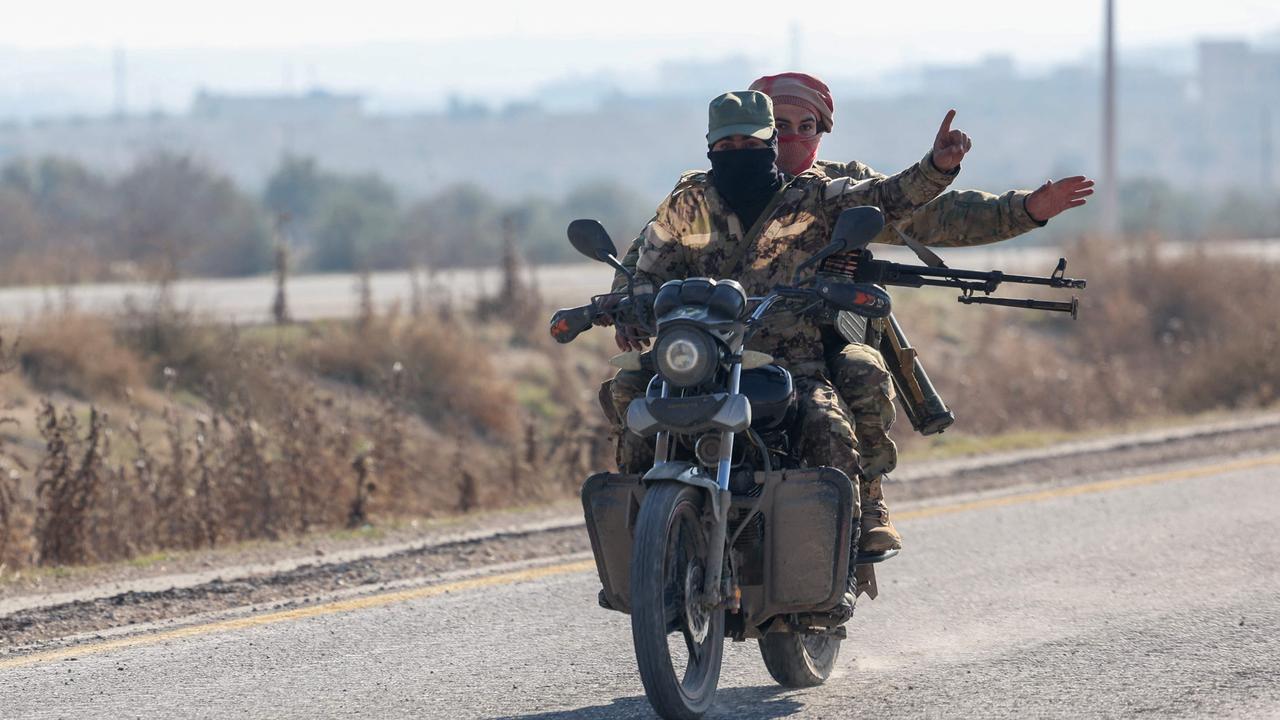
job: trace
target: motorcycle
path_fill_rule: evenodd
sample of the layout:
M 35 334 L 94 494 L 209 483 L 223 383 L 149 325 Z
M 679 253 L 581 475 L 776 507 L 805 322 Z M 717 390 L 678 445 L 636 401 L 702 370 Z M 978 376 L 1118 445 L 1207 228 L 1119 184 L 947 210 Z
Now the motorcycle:
M 646 394 L 625 409 L 628 431 L 654 439 L 654 464 L 643 473 L 598 473 L 586 480 L 580 495 L 601 584 L 600 605 L 630 615 L 635 655 L 646 696 L 662 718 L 698 718 L 711 707 L 720 674 L 724 638 L 756 640 L 771 677 L 786 687 L 810 687 L 824 683 L 834 668 L 860 576 L 865 590 L 869 573 L 850 573 L 897 554 L 857 555 L 856 485 L 840 468 L 808 466 L 793 453 L 797 399 L 791 375 L 768 355 L 746 349 L 752 335 L 776 312 L 845 311 L 872 318 L 889 314 L 889 296 L 878 286 L 804 274 L 827 258 L 865 245 L 883 229 L 883 217 L 875 207 L 847 209 L 836 222 L 832 242 L 798 267 L 790 285 L 775 287 L 764 297 L 749 297 L 734 279 L 693 278 L 669 281 L 650 297 L 636 296 L 632 274 L 617 261 L 615 245 L 598 221 L 574 220 L 567 233 L 577 251 L 627 274 L 628 292 L 595 297 L 587 306 L 557 311 L 551 321 L 552 336 L 564 343 L 603 320 L 648 328 L 654 337 L 653 351 L 623 353 L 610 362 L 621 368 L 656 372 Z

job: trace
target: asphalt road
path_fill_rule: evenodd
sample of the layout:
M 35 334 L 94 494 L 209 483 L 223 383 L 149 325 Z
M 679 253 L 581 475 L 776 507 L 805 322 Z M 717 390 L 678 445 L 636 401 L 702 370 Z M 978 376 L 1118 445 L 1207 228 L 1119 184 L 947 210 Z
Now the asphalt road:
M 835 676 L 823 688 L 782 692 L 766 674 L 754 644 L 730 644 L 713 718 L 1130 717 L 1280 717 L 1280 493 L 1276 492 L 1280 455 L 1184 468 L 1156 469 L 1088 485 L 947 500 L 898 512 L 908 549 L 880 569 L 881 598 L 860 604 Z M 595 607 L 596 579 L 579 557 L 533 569 L 272 614 L 260 613 L 230 620 L 0 660 L 0 717 L 517 718 L 532 720 L 652 717 L 634 670 L 627 618 Z
M 156 286 L 144 283 L 108 283 L 57 287 L 30 287 L 0 288 L 0 321 L 21 322 L 69 305 L 76 310 L 98 314 L 113 314 L 122 311 L 128 302 L 147 308 L 156 298 Z M 175 282 L 170 290 L 175 304 L 219 321 L 253 324 L 272 321 L 271 308 L 275 293 L 274 279 L 268 276 L 226 279 L 194 279 Z M 353 317 L 358 307 L 357 276 L 346 274 L 296 276 L 290 279 L 286 290 L 290 316 L 296 320 Z M 545 266 L 534 269 L 534 280 L 548 302 L 573 305 L 586 303 L 592 294 L 607 291 L 613 271 L 603 264 L 585 262 L 580 264 Z M 502 282 L 499 271 L 491 268 L 442 271 L 429 279 L 420 275 L 425 302 L 470 305 L 478 298 L 494 295 Z M 396 304 L 407 313 L 411 300 L 411 286 L 408 272 L 382 272 L 370 274 L 370 290 L 376 308 L 384 311 Z

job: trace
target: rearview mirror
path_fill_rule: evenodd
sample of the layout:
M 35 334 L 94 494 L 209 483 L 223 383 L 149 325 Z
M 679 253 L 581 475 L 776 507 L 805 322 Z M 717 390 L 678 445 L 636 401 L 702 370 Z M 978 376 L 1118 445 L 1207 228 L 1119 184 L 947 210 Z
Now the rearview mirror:
M 610 256 L 616 257 L 616 247 L 604 227 L 598 221 L 591 219 L 575 219 L 569 225 L 567 231 L 568 237 L 573 247 L 580 253 L 594 260 L 607 262 Z
M 833 244 L 842 243 L 843 247 L 835 252 L 852 251 L 862 249 L 883 230 L 885 225 L 883 215 L 879 208 L 872 206 L 860 206 L 844 210 L 838 218 L 832 234 Z

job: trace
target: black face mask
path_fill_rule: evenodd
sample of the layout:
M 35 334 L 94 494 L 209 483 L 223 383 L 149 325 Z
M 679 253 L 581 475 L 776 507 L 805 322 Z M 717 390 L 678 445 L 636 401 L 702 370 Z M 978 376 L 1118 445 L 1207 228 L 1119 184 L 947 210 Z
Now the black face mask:
M 743 224 L 744 231 L 749 231 L 776 191 L 782 186 L 783 178 L 776 166 L 777 150 L 775 145 L 763 148 L 711 151 L 707 152 L 712 168 L 710 177 L 714 187 Z

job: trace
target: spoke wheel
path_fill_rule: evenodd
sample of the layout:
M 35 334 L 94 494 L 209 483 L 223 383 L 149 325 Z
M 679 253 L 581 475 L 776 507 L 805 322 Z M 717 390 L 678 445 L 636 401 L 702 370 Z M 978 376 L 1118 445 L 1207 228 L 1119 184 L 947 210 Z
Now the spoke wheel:
M 662 718 L 679 720 L 698 718 L 711 707 L 721 668 L 724 630 L 724 611 L 707 607 L 700 593 L 706 573 L 708 537 L 702 522 L 704 492 L 686 485 L 668 482 L 655 485 L 646 493 L 636 527 L 631 573 L 632 630 L 639 671 L 649 701 Z

